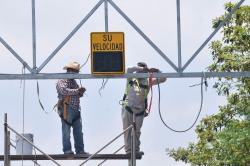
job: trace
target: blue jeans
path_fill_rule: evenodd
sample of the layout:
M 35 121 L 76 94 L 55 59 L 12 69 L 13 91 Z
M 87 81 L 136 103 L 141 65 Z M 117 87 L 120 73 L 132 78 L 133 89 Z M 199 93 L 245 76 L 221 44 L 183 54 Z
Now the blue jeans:
M 71 144 L 70 137 L 71 127 L 73 128 L 74 144 L 76 154 L 78 154 L 84 151 L 83 135 L 82 130 L 82 123 L 80 111 L 76 110 L 74 110 L 69 106 L 68 105 L 67 118 L 67 122 L 65 122 L 65 120 L 61 118 L 62 126 L 62 138 L 63 148 L 63 152 L 67 152 L 72 151 L 71 148 Z

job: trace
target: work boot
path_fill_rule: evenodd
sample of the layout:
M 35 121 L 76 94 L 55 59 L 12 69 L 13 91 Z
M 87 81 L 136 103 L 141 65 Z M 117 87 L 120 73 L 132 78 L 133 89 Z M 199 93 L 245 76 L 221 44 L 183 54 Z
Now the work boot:
M 82 155 L 89 155 L 91 154 L 85 151 L 81 151 L 81 152 L 75 154 Z
M 70 154 L 74 154 L 75 153 L 71 150 L 67 150 L 69 151 L 65 151 L 64 154 L 66 155 Z

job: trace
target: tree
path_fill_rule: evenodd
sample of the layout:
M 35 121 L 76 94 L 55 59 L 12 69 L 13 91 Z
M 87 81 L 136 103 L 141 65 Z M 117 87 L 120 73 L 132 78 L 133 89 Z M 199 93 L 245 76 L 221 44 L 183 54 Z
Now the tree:
M 196 128 L 197 138 L 198 138 L 197 143 L 190 143 L 187 148 L 181 148 L 168 150 L 168 155 L 172 157 L 177 161 L 181 161 L 192 164 L 190 165 L 219 166 L 250 166 L 250 78 L 239 78 L 235 79 L 228 77 L 226 78 L 219 78 L 213 87 L 217 89 L 218 95 L 226 95 L 227 99 L 227 104 L 219 107 L 218 115 L 216 114 L 203 118 Z M 221 40 L 213 41 L 210 45 L 211 52 L 213 56 L 213 63 L 208 68 L 209 71 L 250 71 L 250 6 L 242 6 L 233 14 L 231 19 L 226 23 L 223 26 L 222 32 L 223 36 Z M 213 28 L 217 27 L 226 15 L 236 5 L 231 3 L 225 3 L 225 15 L 219 17 L 213 20 Z

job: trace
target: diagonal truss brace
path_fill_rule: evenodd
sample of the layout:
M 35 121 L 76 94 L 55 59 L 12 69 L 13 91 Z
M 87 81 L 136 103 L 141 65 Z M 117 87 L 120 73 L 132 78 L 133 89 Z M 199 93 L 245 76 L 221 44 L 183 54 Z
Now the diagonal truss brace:
M 213 37 L 221 28 L 231 17 L 235 12 L 242 4 L 245 0 L 241 0 L 227 15 L 219 25 L 211 34 L 203 43 L 195 52 L 192 56 L 186 63 L 182 68 L 182 71 L 184 71 L 188 66 L 195 58 L 206 45 Z
M 24 66 L 31 72 L 32 72 L 32 69 L 31 68 L 26 61 L 25 61 L 20 57 L 16 51 L 14 51 L 14 50 L 4 39 L 0 37 L 0 41 L 6 48 L 8 50 L 13 54 L 11 55 L 15 55 L 13 56 L 17 58 L 15 59 L 18 59 L 23 65 Z
M 119 14 L 134 28 L 148 43 L 159 53 L 162 57 L 163 58 L 171 65 L 174 70 L 178 71 L 178 69 L 174 63 L 157 47 L 149 38 L 149 37 L 146 36 L 135 24 L 119 7 L 111 0 L 108 0 L 108 1 Z
M 58 52 L 71 38 L 81 27 L 90 17 L 99 7 L 105 0 L 100 0 L 93 8 L 84 18 L 73 30 L 59 45 L 51 54 L 41 65 L 37 70 L 38 74 L 46 65 Z
M 36 43 L 35 32 L 36 34 L 35 27 L 35 5 L 34 0 L 32 0 L 32 15 L 33 49 L 33 70 L 0 36 L 0 42 L 21 62 L 32 74 L 21 75 L 15 74 L 0 74 L 0 79 L 15 79 L 14 77 L 18 78 L 27 79 L 43 79 L 64 78 L 65 75 L 55 73 L 45 74 L 38 74 L 47 64 L 59 51 L 71 38 L 81 27 L 99 7 L 103 3 L 105 2 L 104 6 L 105 10 L 105 31 L 108 31 L 108 3 L 137 31 L 148 43 L 150 45 L 162 56 L 177 73 L 160 73 L 161 77 L 171 77 L 175 78 L 182 77 L 202 77 L 204 72 L 198 72 L 182 73 L 185 69 L 195 58 L 205 46 L 219 30 L 232 15 L 242 4 L 246 0 L 241 0 L 229 13 L 220 24 L 198 49 L 193 55 L 186 63 L 182 68 L 181 63 L 181 38 L 180 15 L 180 0 L 176 0 L 177 8 L 177 19 L 178 55 L 178 67 L 153 43 L 126 14 L 111 0 L 100 0 L 93 8 L 83 19 L 72 31 L 58 46 L 41 65 L 39 68 L 36 68 Z M 205 72 L 211 77 L 249 77 L 249 72 Z M 88 74 L 80 74 L 78 77 L 85 79 L 92 78 L 126 78 L 131 76 L 126 74 L 121 76 L 92 76 Z M 148 77 L 148 76 L 141 74 L 135 77 Z M 73 75 L 70 77 L 76 77 Z
M 107 2 L 109 2 L 120 15 L 137 31 L 153 48 L 170 64 L 174 70 L 178 71 L 178 69 L 176 66 L 163 52 L 145 35 L 126 14 L 112 1 L 110 0 L 100 0 L 96 5 L 87 15 L 72 31 L 63 41 L 51 54 L 42 64 L 37 70 L 38 74 L 46 65 L 57 53 L 70 39 L 81 27 L 90 17 L 99 7 L 104 1 L 105 3 L 105 31 L 108 31 L 108 27 L 107 22 L 108 24 L 107 11 Z

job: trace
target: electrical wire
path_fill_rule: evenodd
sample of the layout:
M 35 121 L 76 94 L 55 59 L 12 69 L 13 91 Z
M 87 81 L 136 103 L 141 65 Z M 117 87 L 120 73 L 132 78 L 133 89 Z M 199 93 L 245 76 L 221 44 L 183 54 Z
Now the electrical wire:
M 102 79 L 102 84 L 98 91 L 99 95 L 102 96 L 101 91 L 104 90 L 106 85 L 108 81 L 108 79 L 104 80 L 106 79 Z
M 200 83 L 201 89 L 201 98 L 200 107 L 197 115 L 195 120 L 192 124 L 191 126 L 186 129 L 182 130 L 177 130 L 173 128 L 166 124 L 166 123 L 163 119 L 162 117 L 160 105 L 161 101 L 160 85 L 159 84 L 158 79 L 157 78 L 158 90 L 159 98 L 158 105 L 158 109 L 160 118 L 165 127 L 166 127 L 172 131 L 174 132 L 181 133 L 186 132 L 193 128 L 199 118 L 200 114 L 202 110 L 203 102 L 203 77 L 201 77 L 201 85 Z M 207 85 L 206 82 L 205 84 Z
M 91 54 L 89 53 L 87 58 L 85 62 L 84 61 L 83 65 L 80 66 L 80 69 L 84 67 L 87 63 Z
M 48 112 L 45 110 L 40 98 L 40 95 L 39 84 L 37 80 L 37 90 L 38 100 L 39 104 L 43 111 L 47 114 Z
M 84 67 L 87 63 L 91 54 L 89 53 L 87 58 L 85 62 L 80 66 L 80 69 Z M 79 79 L 80 83 L 80 86 L 83 87 L 82 84 L 81 79 Z M 86 95 L 86 92 L 83 94 Z

